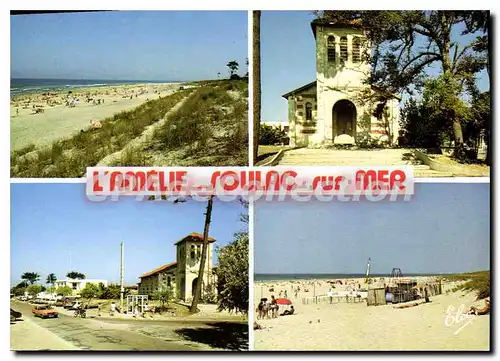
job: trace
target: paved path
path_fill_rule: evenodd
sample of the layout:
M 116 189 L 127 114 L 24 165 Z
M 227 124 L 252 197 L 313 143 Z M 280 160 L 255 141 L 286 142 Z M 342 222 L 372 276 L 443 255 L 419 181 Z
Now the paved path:
M 286 151 L 283 156 L 278 165 L 292 165 L 327 166 L 325 165 L 338 166 L 399 166 L 397 165 L 413 166 L 414 173 L 414 177 L 453 177 L 451 173 L 440 172 L 431 170 L 429 166 L 423 164 L 413 156 L 411 150 L 407 149 L 385 149 L 363 150 L 314 149 L 309 148 L 303 148 Z
M 36 318 L 31 314 L 32 305 L 15 301 L 10 303 L 13 309 L 22 312 L 24 321 L 19 321 L 11 325 L 11 349 L 23 350 L 42 349 L 61 349 L 70 350 L 74 349 L 89 350 L 148 351 L 189 351 L 222 349 L 227 345 L 215 344 L 208 339 L 207 334 L 216 336 L 224 326 L 204 321 L 174 321 L 144 320 L 140 321 L 131 319 L 101 320 L 93 318 L 77 318 L 61 313 L 57 319 L 44 319 Z M 18 327 L 25 323 L 32 326 L 25 329 Z M 231 329 L 237 324 L 225 323 Z
M 11 335 L 10 344 L 11 350 L 18 351 L 20 350 L 25 351 L 60 350 L 78 350 L 79 348 L 48 330 L 41 326 L 30 317 L 25 317 L 21 320 L 11 323 Z

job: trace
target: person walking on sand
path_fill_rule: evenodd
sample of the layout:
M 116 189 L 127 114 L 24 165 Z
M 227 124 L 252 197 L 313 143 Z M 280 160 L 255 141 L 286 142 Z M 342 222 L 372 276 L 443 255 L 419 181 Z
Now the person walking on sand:
M 100 317 L 101 317 L 102 313 L 102 305 L 100 302 L 98 305 L 98 311 L 97 316 Z
M 273 294 L 271 297 L 271 310 L 272 318 L 276 318 L 278 314 L 278 311 L 279 307 L 275 298 Z

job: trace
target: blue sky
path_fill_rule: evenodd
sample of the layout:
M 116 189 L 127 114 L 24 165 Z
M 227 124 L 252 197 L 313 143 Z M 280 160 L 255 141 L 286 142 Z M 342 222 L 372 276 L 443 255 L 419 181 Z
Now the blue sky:
M 309 11 L 262 11 L 261 18 L 261 53 L 262 63 L 261 67 L 262 87 L 262 120 L 272 122 L 287 121 L 287 102 L 281 95 L 315 80 L 316 75 L 315 40 L 310 25 L 314 17 Z M 489 88 L 487 73 L 483 71 L 480 75 L 479 86 L 483 91 Z M 459 37 L 460 29 L 456 29 L 453 38 L 462 42 L 469 42 L 471 37 Z M 436 69 L 428 69 L 429 74 L 436 75 Z
M 292 201 L 268 203 L 260 201 L 255 205 L 254 273 L 284 274 L 325 273 L 364 273 L 367 259 L 371 256 L 372 264 L 371 272 L 377 274 L 389 274 L 394 267 L 400 267 L 403 273 L 432 273 L 465 272 L 489 269 L 490 247 L 490 199 L 489 184 L 457 183 L 416 183 L 415 194 L 410 201 L 388 202 L 311 202 L 297 203 Z
M 239 73 L 243 75 L 248 70 L 244 60 L 248 57 L 247 11 L 158 11 L 152 12 L 124 11 L 116 12 L 54 14 L 11 16 L 11 77 L 24 78 L 106 79 L 115 80 L 196 80 L 217 78 L 217 73 L 221 72 L 222 76 L 228 76 L 227 61 L 236 60 L 241 64 Z
M 125 243 L 125 272 L 124 279 L 127 284 L 137 284 L 139 275 L 176 260 L 174 243 L 191 232 L 203 233 L 206 203 L 194 201 L 176 204 L 164 202 L 138 202 L 131 198 L 123 199 L 118 202 L 109 201 L 97 203 L 86 200 L 84 184 L 11 184 L 11 283 L 19 282 L 22 272 L 32 271 L 40 273 L 43 283 L 49 273 L 55 273 L 59 279 L 64 279 L 67 272 L 72 269 L 86 274 L 87 278 L 105 279 L 115 282 L 119 282 L 120 240 Z M 240 214 L 246 212 L 245 208 L 237 202 L 220 202 L 215 199 L 213 208 L 212 221 L 209 235 L 217 240 L 216 245 L 223 246 L 233 241 L 233 234 L 243 229 L 244 225 L 239 219 Z

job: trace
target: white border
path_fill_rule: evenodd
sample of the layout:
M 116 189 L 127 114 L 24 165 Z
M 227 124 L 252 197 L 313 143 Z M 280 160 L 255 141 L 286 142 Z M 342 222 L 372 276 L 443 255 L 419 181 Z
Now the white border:
M 265 0 L 260 0 L 236 3 L 225 0 L 214 0 L 210 2 L 194 1 L 190 3 L 178 2 L 159 3 L 155 1 L 144 0 L 138 3 L 115 1 L 107 1 L 108 8 L 126 10 L 156 10 L 160 7 L 164 10 L 217 10 L 248 10 L 248 8 L 258 8 L 265 10 L 285 9 L 290 10 L 317 8 L 332 8 L 332 2 L 323 0 L 312 3 L 289 3 Z M 1 168 L 4 173 L 2 181 L 8 191 L 6 197 L 7 202 L 3 202 L 1 226 L 4 240 L 10 239 L 10 215 L 8 220 L 6 215 L 10 213 L 10 183 L 84 183 L 86 178 L 66 178 L 62 179 L 50 178 L 31 179 L 10 178 L 10 163 L 7 152 L 10 142 L 10 122 L 3 121 L 4 128 L 0 135 L 4 140 L 1 144 L 4 150 L 1 162 Z M 248 54 L 249 64 L 248 70 L 249 74 L 249 162 L 253 157 L 253 132 L 252 61 L 252 15 L 249 11 L 248 32 L 249 50 Z M 401 9 L 407 6 L 414 7 L 408 3 L 392 0 L 381 3 L 361 0 L 356 3 L 348 2 L 338 2 L 333 5 L 338 9 Z M 474 3 L 463 1 L 446 2 L 439 6 L 435 1 L 422 0 L 418 3 L 420 8 L 436 9 L 436 6 L 443 9 L 470 9 L 471 5 L 475 8 L 491 9 L 495 7 L 493 1 L 475 1 Z M 252 326 L 253 282 L 253 235 L 254 205 L 250 201 L 249 208 L 249 234 L 250 258 L 249 273 L 250 295 L 249 325 Z M 45 2 L 43 7 L 50 9 L 103 9 L 103 2 L 94 0 L 79 3 L 75 2 L 51 1 Z M 415 178 L 415 183 L 489 183 L 491 178 Z M 1 359 L 14 360 L 15 354 L 10 351 L 10 326 L 7 330 L 6 312 L 4 312 L 3 353 L 6 357 Z M 0 25 L 4 39 L 4 46 L 10 46 L 10 16 L 7 11 L 3 11 L 3 20 Z M 10 274 L 10 241 L 5 246 L 2 250 L 2 260 L 3 269 Z M 15 6 L 17 10 L 40 8 L 40 4 L 33 1 L 17 1 Z M 4 83 L 10 82 L 10 58 L 3 57 Z M 10 110 L 5 101 L 2 106 L 2 112 L 5 116 L 4 119 L 10 119 Z M 79 355 L 84 359 L 90 356 L 98 359 L 108 357 L 101 354 L 90 353 L 86 355 Z M 253 349 L 253 327 L 249 328 L 249 348 Z M 144 354 L 130 353 L 125 356 L 142 358 Z M 492 136 L 496 140 L 500 134 L 500 127 L 495 132 Z M 176 359 L 177 355 L 168 353 L 164 356 Z M 6 85 L 3 91 L 5 100 L 8 95 Z M 34 354 L 26 357 L 35 358 L 43 354 Z M 200 355 L 191 355 L 183 356 L 192 359 Z M 499 219 L 495 217 L 489 221 L 494 222 Z M 343 359 L 346 355 L 336 355 Z M 10 276 L 8 281 L 1 281 L 10 284 Z M 212 355 L 203 354 L 204 358 Z M 494 53 L 497 47 L 492 46 Z M 495 42 L 499 41 L 496 35 Z M 498 256 L 498 250 L 494 256 Z M 493 159 L 497 159 L 496 154 Z
M 254 302 L 254 214 L 255 216 L 254 207 L 255 205 L 253 201 L 249 201 L 249 206 L 249 253 L 248 257 L 249 261 L 249 298 L 248 323 L 249 331 L 248 329 L 249 339 L 248 338 L 249 351 L 254 350 L 254 337 L 253 322 L 255 318 L 255 308 L 253 304 Z

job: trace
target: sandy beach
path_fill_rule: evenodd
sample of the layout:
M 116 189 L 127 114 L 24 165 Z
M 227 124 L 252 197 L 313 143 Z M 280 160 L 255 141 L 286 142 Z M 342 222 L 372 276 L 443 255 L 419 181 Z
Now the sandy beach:
M 254 331 L 254 350 L 352 350 L 489 350 L 490 315 L 476 316 L 471 319 L 460 319 L 456 312 L 461 308 L 466 311 L 473 305 L 483 307 L 485 301 L 475 301 L 475 294 L 451 291 L 457 284 L 443 282 L 443 294 L 431 297 L 431 303 L 420 303 L 415 307 L 397 309 L 395 305 L 367 306 L 366 301 L 352 302 L 345 302 L 344 297 L 340 297 L 331 303 L 327 295 L 331 285 L 325 280 L 257 282 L 254 287 L 254 310 L 261 297 L 282 297 L 287 296 L 293 303 L 296 312 L 290 316 L 280 316 L 276 318 L 256 320 L 264 329 Z M 343 285 L 335 284 L 334 294 L 342 295 L 352 290 L 368 288 L 362 279 L 342 280 Z M 420 277 L 419 282 L 433 281 L 431 279 Z M 319 303 L 313 303 L 314 296 L 319 296 Z M 280 313 L 288 306 L 280 306 Z M 385 280 L 378 280 L 381 284 Z
M 19 149 L 32 144 L 39 146 L 48 144 L 55 140 L 69 136 L 89 126 L 90 121 L 101 120 L 120 112 L 133 109 L 147 101 L 172 94 L 182 84 L 178 83 L 166 83 L 158 84 L 141 84 L 94 87 L 89 87 L 41 93 L 19 94 L 11 97 L 11 150 Z

